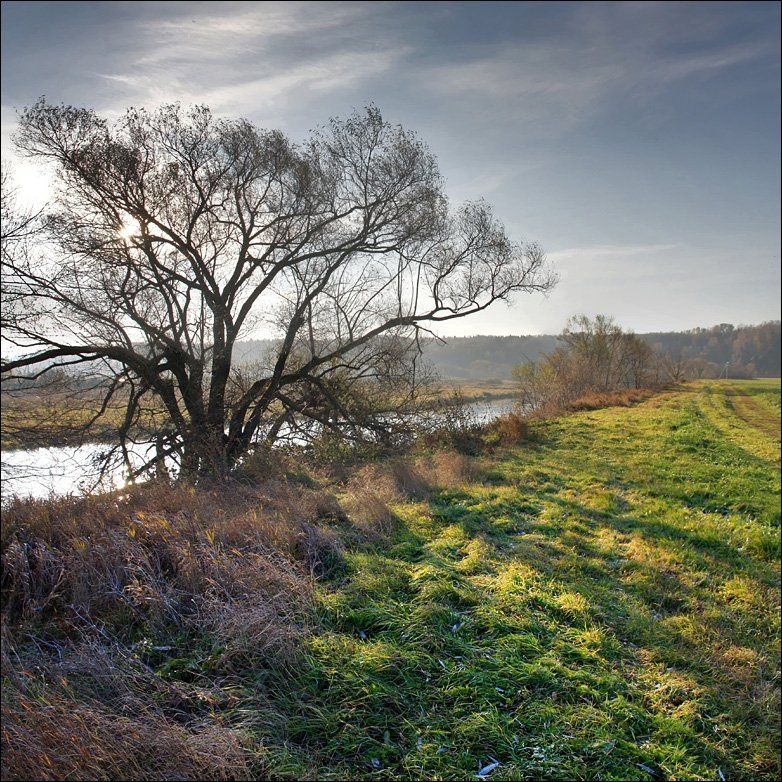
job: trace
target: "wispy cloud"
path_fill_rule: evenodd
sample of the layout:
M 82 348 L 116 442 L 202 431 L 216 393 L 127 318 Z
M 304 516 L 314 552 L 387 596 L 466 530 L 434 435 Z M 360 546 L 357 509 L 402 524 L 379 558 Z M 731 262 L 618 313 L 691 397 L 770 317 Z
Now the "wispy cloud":
M 148 105 L 175 101 L 206 104 L 219 112 L 246 114 L 260 109 L 282 109 L 284 105 L 295 101 L 301 103 L 322 93 L 339 89 L 343 90 L 368 78 L 378 76 L 390 69 L 403 52 L 389 51 L 331 53 L 280 69 L 257 62 L 254 68 L 238 76 L 226 74 L 195 84 L 187 77 L 185 66 L 180 71 L 167 66 L 164 78 L 157 78 L 148 70 L 142 73 L 120 74 L 102 74 L 103 78 L 120 84 L 130 93 L 130 100 Z
M 723 40 L 718 34 L 705 42 L 687 17 L 687 7 L 677 15 L 669 8 L 630 3 L 613 5 L 609 11 L 598 3 L 581 5 L 557 35 L 526 40 L 486 44 L 456 51 L 454 56 L 423 69 L 420 76 L 422 87 L 433 95 L 468 106 L 478 116 L 492 111 L 494 116 L 514 121 L 519 131 L 534 132 L 536 126 L 550 136 L 569 131 L 609 107 L 618 99 L 632 98 L 638 104 L 688 79 L 711 78 L 730 68 L 777 55 L 778 47 L 766 38 L 743 41 Z
M 597 245 L 569 248 L 548 253 L 549 258 L 559 263 L 589 259 L 607 259 L 624 258 L 668 252 L 680 248 L 679 244 L 631 244 L 627 245 Z
M 111 115 L 129 104 L 155 105 L 164 102 L 207 103 L 217 112 L 247 115 L 271 122 L 296 108 L 310 105 L 326 94 L 348 91 L 391 71 L 411 51 L 408 45 L 368 34 L 367 27 L 376 23 L 377 9 L 361 3 L 224 3 L 216 14 L 211 4 L 174 4 L 166 7 L 166 17 L 142 15 L 127 22 L 123 35 L 135 45 L 121 48 L 109 61 L 112 69 L 91 72 L 104 86 L 97 92 L 105 97 L 96 108 Z

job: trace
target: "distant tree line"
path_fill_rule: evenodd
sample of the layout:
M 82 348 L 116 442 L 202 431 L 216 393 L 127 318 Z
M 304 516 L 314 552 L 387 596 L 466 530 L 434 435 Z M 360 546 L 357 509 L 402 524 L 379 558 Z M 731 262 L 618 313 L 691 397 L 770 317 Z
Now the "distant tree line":
M 725 373 L 726 362 L 728 375 L 735 378 L 750 377 L 780 377 L 781 321 L 770 321 L 751 326 L 724 324 L 678 332 L 653 332 L 636 336 L 651 346 L 660 357 L 662 376 L 671 376 L 675 379 L 716 377 Z M 518 364 L 538 362 L 544 355 L 556 349 L 560 342 L 557 335 L 499 336 L 492 335 L 478 335 L 466 337 L 450 337 L 443 341 L 431 339 L 422 340 L 421 346 L 424 359 L 439 376 L 450 379 L 505 380 L 513 378 L 513 368 Z M 235 357 L 237 365 L 262 365 L 273 358 L 279 341 L 271 339 L 249 339 L 236 342 Z M 30 388 L 33 384 L 28 377 L 22 385 Z M 6 380 L 5 387 L 9 388 L 14 384 Z M 85 377 L 80 384 L 89 383 Z
M 734 377 L 780 377 L 780 321 L 771 321 L 751 326 L 736 326 L 725 324 L 679 332 L 655 332 L 636 335 L 661 355 L 669 356 L 671 361 L 687 365 L 687 374 L 697 377 L 716 377 L 729 361 L 729 374 Z M 459 338 L 449 337 L 446 342 L 428 341 L 423 348 L 424 357 L 442 377 L 481 380 L 491 379 L 509 379 L 512 375 L 512 367 L 520 363 L 537 362 L 541 356 L 554 350 L 559 344 L 557 335 L 502 336 L 481 335 Z
M 728 371 L 732 377 L 780 377 L 780 352 L 782 348 L 780 321 L 769 321 L 758 325 L 736 326 L 724 324 L 678 332 L 657 332 L 638 334 L 640 338 L 666 359 L 671 371 L 692 377 L 716 377 L 724 371 L 726 361 L 730 364 Z M 429 339 L 422 341 L 423 358 L 440 377 L 469 380 L 511 379 L 513 367 L 521 363 L 536 362 L 544 355 L 556 349 L 559 344 L 559 336 L 546 334 L 514 336 L 479 335 L 465 337 L 449 337 L 444 341 Z M 269 339 L 249 339 L 236 344 L 236 360 L 241 363 L 263 362 L 274 352 L 276 341 Z
M 514 366 L 512 373 L 519 385 L 522 406 L 529 410 L 555 411 L 570 408 L 580 400 L 596 395 L 658 387 L 690 379 L 726 375 L 732 377 L 748 377 L 756 374 L 758 365 L 773 367 L 769 346 L 776 346 L 776 360 L 779 361 L 779 323 L 767 323 L 760 326 L 735 328 L 727 325 L 681 334 L 662 334 L 654 341 L 624 330 L 609 316 L 599 315 L 593 319 L 580 315 L 569 320 L 554 350 L 540 355 L 536 361 L 528 361 Z M 703 342 L 700 354 L 696 345 L 687 336 Z M 713 361 L 703 357 L 703 352 L 717 359 Z M 723 364 L 720 360 L 727 355 L 732 359 Z
M 720 373 L 727 362 L 730 377 L 780 377 L 780 355 L 782 347 L 780 321 L 776 320 L 750 326 L 736 326 L 724 323 L 708 328 L 698 328 L 683 332 L 653 333 L 641 335 L 656 351 L 685 366 L 687 374 L 697 377 L 713 377 Z

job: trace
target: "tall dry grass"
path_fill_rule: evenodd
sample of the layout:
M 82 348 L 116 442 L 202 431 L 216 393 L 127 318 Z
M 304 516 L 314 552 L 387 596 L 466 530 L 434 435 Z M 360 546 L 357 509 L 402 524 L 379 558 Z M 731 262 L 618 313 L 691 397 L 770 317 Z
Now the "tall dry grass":
M 10 780 L 113 779 L 225 780 L 254 778 L 263 767 L 263 759 L 242 730 L 220 725 L 205 704 L 220 697 L 218 692 L 164 682 L 138 660 L 103 642 L 95 641 L 63 646 L 49 640 L 44 648 L 29 644 L 23 649 L 17 649 L 5 631 L 3 642 L 2 738 L 2 778 Z
M 661 389 L 640 388 L 603 392 L 592 392 L 584 395 L 564 405 L 563 412 L 575 412 L 592 410 L 615 406 L 627 407 L 641 402 L 659 393 Z
M 267 670 L 283 674 L 297 664 L 302 640 L 312 622 L 310 605 L 313 577 L 334 566 L 342 545 L 322 522 L 337 502 L 326 493 L 281 481 L 270 481 L 255 489 L 239 484 L 209 490 L 149 483 L 123 493 L 78 499 L 15 502 L 4 509 L 0 556 L 2 571 L 3 779 L 252 779 L 260 762 L 240 730 L 224 725 L 218 715 L 226 707 L 224 683 L 251 670 Z M 214 650 L 197 661 L 198 673 L 165 679 L 151 669 L 167 658 L 194 658 L 200 643 Z M 271 707 L 264 719 L 275 719 Z
M 389 541 L 398 523 L 392 507 L 399 502 L 425 499 L 439 489 L 462 484 L 473 476 L 473 460 L 462 454 L 444 451 L 416 457 L 388 459 L 363 466 L 340 483 L 317 477 L 306 484 L 278 478 L 201 488 L 150 482 L 119 493 L 76 499 L 15 501 L 4 509 L 0 542 L 2 629 L 2 775 L 3 779 L 240 779 L 264 777 L 263 752 L 249 738 L 255 720 L 267 727 L 279 718 L 257 692 L 250 708 L 237 708 L 231 682 L 246 681 L 247 671 L 264 671 L 284 681 L 300 660 L 305 640 L 317 622 L 311 601 L 314 579 L 340 577 L 347 547 Z
M 395 528 L 395 517 L 390 506 L 396 503 L 408 500 L 424 500 L 438 490 L 462 485 L 474 476 L 474 458 L 455 451 L 445 450 L 406 459 L 401 458 L 387 459 L 362 467 L 353 474 L 344 486 L 342 504 L 356 527 L 371 538 L 377 540 L 387 540 L 393 533 Z

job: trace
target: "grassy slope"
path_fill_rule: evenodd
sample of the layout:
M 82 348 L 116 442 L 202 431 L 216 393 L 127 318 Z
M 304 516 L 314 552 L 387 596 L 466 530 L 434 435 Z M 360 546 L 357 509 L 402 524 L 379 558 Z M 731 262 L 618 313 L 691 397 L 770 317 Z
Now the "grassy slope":
M 154 485 L 140 486 L 121 507 L 108 498 L 20 507 L 4 519 L 3 595 L 10 613 L 3 617 L 3 777 L 15 779 L 108 778 L 468 779 L 497 761 L 487 779 L 719 779 L 777 779 L 779 770 L 779 381 L 709 382 L 651 398 L 636 406 L 588 411 L 533 424 L 534 442 L 469 460 L 446 451 L 428 465 L 382 462 L 352 474 L 338 502 L 319 486 L 271 482 L 237 495 Z M 328 574 L 312 583 L 306 571 Z
M 319 587 L 317 598 L 322 630 L 309 643 L 307 663 L 296 682 L 274 696 L 286 722 L 287 743 L 267 745 L 270 768 L 280 775 L 316 774 L 321 778 L 469 778 L 489 762 L 500 761 L 490 779 L 555 778 L 648 779 L 653 778 L 700 779 L 779 778 L 779 381 L 709 382 L 655 398 L 635 408 L 595 410 L 540 424 L 538 445 L 500 453 L 484 464 L 478 481 L 426 501 L 399 505 L 400 530 L 391 549 L 349 553 L 347 577 Z

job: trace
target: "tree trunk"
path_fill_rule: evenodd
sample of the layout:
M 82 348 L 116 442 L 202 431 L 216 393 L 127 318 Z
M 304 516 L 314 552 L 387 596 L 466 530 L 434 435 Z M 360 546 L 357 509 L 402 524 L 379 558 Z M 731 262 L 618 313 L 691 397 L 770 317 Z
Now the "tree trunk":
M 192 480 L 208 475 L 219 480 L 227 478 L 236 461 L 229 453 L 227 439 L 221 428 L 208 427 L 198 431 L 191 431 L 185 440 L 181 468 L 181 477 Z

